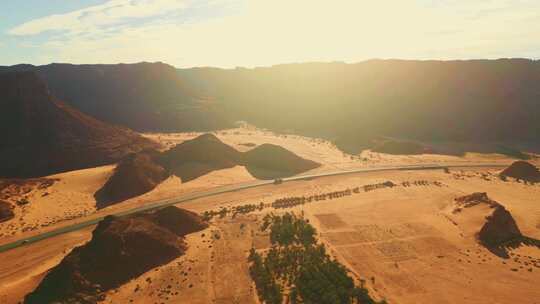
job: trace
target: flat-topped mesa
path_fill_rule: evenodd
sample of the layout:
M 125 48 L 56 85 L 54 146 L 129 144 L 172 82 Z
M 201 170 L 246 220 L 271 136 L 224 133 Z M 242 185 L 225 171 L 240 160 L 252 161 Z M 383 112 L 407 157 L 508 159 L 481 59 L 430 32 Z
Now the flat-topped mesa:
M 514 178 L 532 182 L 540 182 L 540 171 L 537 167 L 530 163 L 525 161 L 516 161 L 509 166 L 500 173 L 501 176 Z
M 93 233 L 92 239 L 86 244 L 76 248 L 70 253 L 56 266 L 50 270 L 37 288 L 26 297 L 24 303 L 29 304 L 66 303 L 81 303 L 85 304 L 96 303 L 103 299 L 105 291 L 116 288 L 158 266 L 168 263 L 183 254 L 187 247 L 184 238 L 186 234 L 202 230 L 209 226 L 195 213 L 174 207 L 168 207 L 157 211 L 122 217 L 107 217 L 99 223 Z

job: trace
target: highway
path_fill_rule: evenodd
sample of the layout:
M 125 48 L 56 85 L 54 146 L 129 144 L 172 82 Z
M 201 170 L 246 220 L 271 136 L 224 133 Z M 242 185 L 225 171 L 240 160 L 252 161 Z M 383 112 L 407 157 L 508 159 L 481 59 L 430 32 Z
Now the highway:
M 63 227 L 37 235 L 22 239 L 9 243 L 0 246 L 0 253 L 9 250 L 63 234 L 79 230 L 96 224 L 102 220 L 108 215 L 123 216 L 162 208 L 201 198 L 213 196 L 226 193 L 273 184 L 275 180 L 262 180 L 245 183 L 223 186 L 203 191 L 186 194 L 178 197 L 169 199 L 152 202 L 132 209 L 98 217 L 79 223 Z M 315 174 L 300 175 L 282 179 L 282 182 L 286 182 L 304 180 L 308 180 L 316 178 L 351 174 L 403 170 L 434 170 L 446 168 L 476 168 L 487 167 L 491 168 L 504 167 L 508 165 L 494 164 L 473 164 L 451 165 L 426 164 L 422 165 L 415 165 L 393 166 L 377 167 L 319 173 Z

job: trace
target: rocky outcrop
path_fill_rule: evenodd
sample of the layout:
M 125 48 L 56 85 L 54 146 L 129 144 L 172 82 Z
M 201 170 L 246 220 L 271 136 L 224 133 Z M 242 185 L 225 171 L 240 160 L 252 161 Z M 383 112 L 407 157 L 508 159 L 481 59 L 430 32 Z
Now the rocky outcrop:
M 509 242 L 517 240 L 523 237 L 514 219 L 508 210 L 503 206 L 501 204 L 494 206 L 492 214 L 486 217 L 486 221 L 478 233 L 478 240 L 487 247 L 497 247 Z
M 206 174 L 216 170 L 224 169 L 233 167 L 241 163 L 241 153 L 230 146 L 222 142 L 214 135 L 208 133 L 197 137 L 179 144 L 167 151 L 163 152 L 161 159 L 164 166 L 173 174 L 178 176 L 185 182 Z
M 509 166 L 500 173 L 501 176 L 510 177 L 530 182 L 540 182 L 540 171 L 537 167 L 530 163 L 525 161 L 516 161 Z
M 185 234 L 201 230 L 208 226 L 196 214 L 174 207 L 169 207 L 155 212 L 123 217 L 108 217 L 99 223 L 93 233 L 92 239 L 86 244 L 76 248 L 62 260 L 60 264 L 50 270 L 37 288 L 25 298 L 25 304 L 70 303 L 95 303 L 103 298 L 103 292 L 117 287 L 157 266 L 166 264 L 184 253 L 187 247 L 184 238 Z
M 213 134 L 204 134 L 196 138 L 182 143 L 163 153 L 162 158 L 162 164 L 174 174 L 182 178 L 182 181 L 188 181 L 208 173 L 215 170 L 230 168 L 239 165 L 247 166 L 246 167 L 254 177 L 261 179 L 290 176 L 304 172 L 320 166 L 321 165 L 313 161 L 304 159 L 280 146 L 269 144 L 263 144 L 253 149 L 243 153 L 226 144 L 221 141 Z
M 313 161 L 302 158 L 282 147 L 270 144 L 264 144 L 244 153 L 240 152 L 221 141 L 214 134 L 205 134 L 179 144 L 165 152 L 149 151 L 128 156 L 118 164 L 114 172 L 102 189 L 95 193 L 99 208 L 136 196 L 143 194 L 153 189 L 162 181 L 172 174 L 181 178 L 182 182 L 187 182 L 216 170 L 231 168 L 235 166 L 245 166 L 252 176 L 259 179 L 270 179 L 295 175 L 318 167 L 321 165 Z
M 95 194 L 98 204 L 98 208 L 102 208 L 119 201 L 121 201 L 143 194 L 152 190 L 169 176 L 166 169 L 156 162 L 159 152 L 155 151 L 146 151 L 129 155 L 122 160 L 116 167 L 113 174 L 102 188 Z
M 34 72 L 10 72 L 0 74 L 0 135 L 1 139 L 0 144 L 0 176 L 7 177 L 30 177 L 47 175 L 60 172 L 97 166 L 115 162 L 130 153 L 137 152 L 145 148 L 156 147 L 155 143 L 130 130 L 104 123 L 82 113 L 58 100 L 50 94 L 48 88 Z
M 14 216 L 13 208 L 11 204 L 5 201 L 1 200 L 0 201 L 0 222 L 4 222 L 12 219 Z
M 267 179 L 292 176 L 318 167 L 320 166 L 320 164 L 303 158 L 280 146 L 269 144 L 263 144 L 243 154 L 243 163 L 251 174 L 257 178 L 262 179 Z
M 523 237 L 514 219 L 509 211 L 504 206 L 488 197 L 487 193 L 483 192 L 479 192 L 456 198 L 455 200 L 457 206 L 453 213 L 464 212 L 468 208 L 473 208 L 477 206 L 484 206 L 489 207 L 484 215 L 484 221 L 481 227 L 479 227 L 476 237 L 479 243 L 489 248 L 494 248 L 502 246 L 506 243 L 521 239 Z
M 155 212 L 151 215 L 153 221 L 173 232 L 178 235 L 184 235 L 199 231 L 205 229 L 208 225 L 198 214 L 190 211 L 178 208 L 171 206 L 159 210 Z
M 472 207 L 479 204 L 486 204 L 490 206 L 494 206 L 499 205 L 496 201 L 490 199 L 487 194 L 486 192 L 476 192 L 469 195 L 462 196 L 455 199 L 456 205 L 460 208 L 467 208 Z

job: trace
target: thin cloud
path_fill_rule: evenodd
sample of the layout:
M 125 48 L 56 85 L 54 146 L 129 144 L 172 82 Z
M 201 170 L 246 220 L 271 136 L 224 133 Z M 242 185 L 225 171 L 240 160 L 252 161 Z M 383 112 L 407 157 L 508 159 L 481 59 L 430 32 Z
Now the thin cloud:
M 37 35 L 46 32 L 77 33 L 93 31 L 97 30 L 103 27 L 118 25 L 139 19 L 160 16 L 183 10 L 188 6 L 190 1 L 174 0 L 112 0 L 103 4 L 97 5 L 71 12 L 63 14 L 52 15 L 32 20 L 17 26 L 9 30 L 7 34 L 19 36 Z
M 439 3 L 423 0 L 398 1 L 388 0 L 373 1 L 343 0 L 333 2 L 305 0 L 289 0 L 138 1 L 114 1 L 78 11 L 34 20 L 12 30 L 19 34 L 15 39 L 36 41 L 44 63 L 55 61 L 78 63 L 104 63 L 150 61 L 163 61 L 178 66 L 217 66 L 224 67 L 269 65 L 286 62 L 317 61 L 341 61 L 352 62 L 372 58 L 437 59 L 494 58 L 503 57 L 526 57 L 539 47 L 540 43 L 533 38 L 540 35 L 540 20 L 535 14 L 540 8 L 540 2 L 518 1 L 512 7 L 507 0 L 472 1 L 443 0 Z M 486 11 L 490 12 L 477 20 L 471 17 Z

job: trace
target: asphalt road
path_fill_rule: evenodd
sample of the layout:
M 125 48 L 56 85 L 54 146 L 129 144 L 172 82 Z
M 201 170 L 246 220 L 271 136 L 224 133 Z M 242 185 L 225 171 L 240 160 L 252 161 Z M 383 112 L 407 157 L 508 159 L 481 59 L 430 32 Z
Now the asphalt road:
M 130 210 L 118 212 L 110 215 L 119 216 L 124 216 L 141 212 L 153 210 L 197 199 L 216 195 L 231 192 L 272 184 L 274 180 L 264 180 L 246 183 L 224 186 L 204 191 L 187 194 L 175 198 L 157 201 Z M 302 175 L 282 179 L 283 182 L 303 180 L 307 180 L 322 177 L 334 176 L 359 173 L 405 170 L 433 170 L 447 168 L 453 168 L 506 167 L 506 165 L 496 164 L 468 164 L 443 166 L 435 164 L 427 164 L 424 165 L 391 166 L 338 171 L 314 174 Z M 0 252 L 7 251 L 22 246 L 37 242 L 52 237 L 82 229 L 86 227 L 94 225 L 103 220 L 106 214 L 83 222 L 60 228 L 37 235 L 12 242 L 0 246 Z

